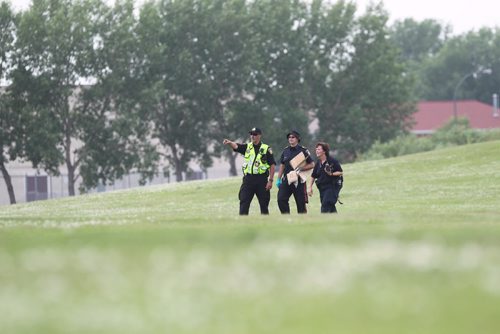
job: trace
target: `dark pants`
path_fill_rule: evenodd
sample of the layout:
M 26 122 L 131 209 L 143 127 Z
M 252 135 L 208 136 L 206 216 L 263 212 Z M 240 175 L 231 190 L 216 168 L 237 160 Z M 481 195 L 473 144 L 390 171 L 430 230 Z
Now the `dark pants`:
M 252 175 L 250 174 L 243 177 L 243 182 L 240 188 L 239 196 L 240 204 L 240 208 L 239 215 L 248 215 L 251 202 L 255 194 L 257 197 L 259 202 L 261 214 L 269 214 L 268 208 L 270 200 L 270 191 L 265 189 L 267 182 L 268 176 L 263 174 L 264 175 Z
M 289 199 L 292 194 L 294 195 L 298 213 L 307 213 L 306 203 L 307 203 L 306 183 L 298 183 L 297 187 L 293 184 L 289 185 L 285 177 L 285 179 L 279 188 L 278 195 L 278 205 L 280 210 L 282 214 L 289 214 L 290 212 Z
M 318 185 L 318 189 L 320 194 L 321 206 L 321 213 L 337 213 L 336 207 L 335 205 L 338 199 L 338 192 L 333 184 L 330 184 L 326 185 Z

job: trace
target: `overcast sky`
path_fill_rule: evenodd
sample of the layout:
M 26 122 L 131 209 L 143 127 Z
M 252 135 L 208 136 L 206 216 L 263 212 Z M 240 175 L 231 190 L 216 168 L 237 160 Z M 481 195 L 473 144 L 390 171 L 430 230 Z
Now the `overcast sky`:
M 493 27 L 500 27 L 500 1 L 496 0 L 420 0 L 416 1 L 400 0 L 383 0 L 386 9 L 389 11 L 391 23 L 395 20 L 411 17 L 419 21 L 429 18 L 438 20 L 442 23 L 452 25 L 454 34 L 460 34 L 467 31 L 476 30 L 484 26 Z M 15 6 L 13 7 L 23 9 L 27 8 L 31 0 L 9 0 Z M 359 7 L 363 12 L 365 7 L 371 0 L 355 0 Z M 137 3 L 141 3 L 145 0 L 136 0 Z M 107 0 L 112 4 L 114 0 Z
M 500 1 L 496 0 L 420 0 L 416 1 L 400 0 L 384 0 L 384 6 L 389 11 L 391 22 L 397 19 L 401 19 L 411 17 L 419 21 L 430 18 L 438 20 L 443 23 L 450 24 L 453 28 L 453 32 L 457 34 L 472 30 L 477 30 L 482 27 L 486 26 L 491 27 L 500 27 Z M 357 0 L 358 5 L 363 9 L 370 1 L 368 0 Z

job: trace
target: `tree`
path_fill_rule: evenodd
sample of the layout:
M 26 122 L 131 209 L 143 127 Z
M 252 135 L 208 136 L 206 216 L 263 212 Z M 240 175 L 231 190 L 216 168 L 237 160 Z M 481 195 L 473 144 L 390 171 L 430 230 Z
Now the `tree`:
M 401 51 L 401 56 L 403 60 L 413 63 L 420 63 L 427 58 L 436 55 L 441 49 L 450 37 L 451 27 L 447 25 L 443 25 L 434 19 L 426 19 L 419 22 L 411 18 L 407 18 L 403 20 L 397 20 L 390 28 L 390 36 L 391 40 Z
M 93 64 L 94 68 L 95 83 L 84 90 L 82 97 L 82 106 L 79 110 L 79 116 L 78 121 L 85 130 L 82 134 L 82 140 L 85 144 L 81 151 L 81 161 L 80 172 L 82 179 L 83 190 L 95 187 L 99 184 L 112 183 L 133 169 L 142 174 L 141 184 L 156 173 L 158 156 L 148 137 L 148 129 L 145 123 L 141 120 L 137 102 L 140 98 L 140 91 L 144 84 L 138 80 L 141 69 L 141 60 L 137 43 L 137 27 L 138 21 L 134 13 L 134 0 L 129 0 L 116 1 L 112 8 L 106 8 L 102 22 L 96 22 L 100 45 L 96 50 L 96 60 Z
M 229 1 L 220 0 L 216 1 L 208 1 L 211 5 L 205 6 L 207 19 L 204 26 L 206 44 L 201 56 L 206 75 L 205 81 L 209 88 L 206 102 L 213 114 L 213 121 L 214 125 L 211 130 L 214 140 L 212 144 L 214 148 L 214 155 L 219 155 L 219 149 L 229 162 L 229 175 L 237 176 L 236 158 L 238 154 L 233 152 L 220 144 L 222 138 L 233 138 L 246 139 L 247 132 L 259 118 L 254 101 L 256 96 L 253 91 L 252 74 L 256 51 L 255 36 L 250 28 L 250 20 L 248 7 L 245 0 L 235 0 Z
M 432 19 L 427 19 L 419 22 L 407 17 L 406 19 L 397 21 L 390 27 L 390 38 L 392 43 L 400 49 L 400 54 L 401 60 L 405 62 L 406 74 L 415 78 L 415 87 L 413 95 L 419 99 L 423 99 L 427 88 L 422 81 L 422 69 L 425 63 L 433 59 L 441 50 L 450 38 L 451 27 L 447 25 L 443 25 L 437 21 Z
M 470 32 L 450 39 L 438 54 L 424 64 L 421 75 L 425 90 L 422 97 L 429 100 L 451 100 L 455 95 L 459 99 L 476 99 L 486 103 L 491 103 L 491 97 L 493 93 L 498 91 L 500 84 L 500 57 L 500 29 L 483 28 L 477 32 Z M 461 85 L 456 87 L 463 80 Z
M 341 2 L 329 8 L 325 14 L 316 14 L 316 26 L 310 29 L 315 33 L 310 39 L 318 42 L 311 47 L 318 57 L 314 65 L 316 75 L 311 78 L 314 82 L 316 112 L 319 122 L 319 131 L 316 136 L 331 143 L 342 159 L 353 160 L 361 152 L 365 151 L 376 141 L 387 141 L 407 128 L 409 116 L 415 109 L 411 99 L 412 82 L 404 74 L 404 66 L 398 56 L 398 51 L 388 40 L 387 15 L 382 6 L 378 5 L 370 7 L 365 14 L 357 19 L 354 18 L 355 6 Z M 321 8 L 319 0 L 314 8 Z
M 8 105 L 6 92 L 0 91 L 0 169 L 9 194 L 10 204 L 16 203 L 15 193 L 12 184 L 10 175 L 6 167 L 6 163 L 10 160 L 15 160 L 16 156 L 12 151 L 15 146 L 15 136 L 12 131 L 17 127 L 15 115 Z M 4 82 L 12 67 L 11 56 L 15 34 L 15 17 L 9 4 L 3 1 L 0 5 L 0 83 Z
M 307 67 L 310 57 L 307 45 L 308 37 L 307 33 L 308 11 L 307 4 L 294 0 L 276 2 L 272 1 L 261 1 L 252 3 L 250 11 L 252 28 L 252 35 L 255 40 L 254 46 L 256 54 L 253 71 L 253 90 L 256 106 L 255 120 L 262 122 L 267 130 L 266 135 L 266 141 L 274 147 L 284 146 L 286 142 L 285 136 L 287 131 L 294 129 L 302 134 L 304 143 L 308 141 L 308 126 L 309 92 L 306 81 Z
M 22 67 L 17 68 L 14 66 L 15 50 L 14 43 L 18 20 L 7 5 L 2 4 L 0 16 L 2 55 L 1 53 L 0 77 L 2 81 L 11 82 L 4 92 L 0 92 L 0 145 L 2 150 L 0 156 L 0 168 L 6 184 L 11 204 L 17 203 L 10 176 L 5 164 L 9 161 L 22 160 L 30 161 L 34 168 L 40 168 L 56 173 L 58 165 L 62 162 L 57 157 L 56 151 L 52 149 L 56 138 L 53 134 L 53 121 L 45 106 L 45 102 L 47 87 L 47 82 L 43 80 L 26 80 Z M 28 95 L 24 94 L 29 87 L 44 87 Z
M 81 99 L 85 89 L 82 84 L 90 81 L 95 74 L 95 48 L 99 46 L 97 28 L 105 10 L 101 0 L 34 0 L 30 8 L 21 15 L 18 33 L 16 59 L 19 69 L 13 81 L 18 90 L 18 97 L 27 97 L 31 101 L 25 101 L 25 107 L 49 111 L 52 129 L 50 130 L 56 138 L 57 143 L 52 147 L 58 154 L 50 154 L 46 157 L 54 160 L 48 165 L 53 165 L 63 160 L 68 174 L 68 191 L 70 196 L 75 195 L 75 183 L 80 176 L 78 172 L 87 152 L 86 145 L 95 128 L 95 123 L 86 121 L 81 116 L 85 107 Z M 45 124 L 37 124 L 40 131 L 47 129 Z M 34 98 L 43 94 L 44 99 Z M 38 101 L 38 105 L 33 105 L 33 101 Z
M 145 4 L 141 9 L 138 31 L 138 39 L 143 61 L 140 81 L 146 83 L 142 88 L 140 103 L 143 111 L 144 120 L 151 128 L 151 139 L 158 141 L 158 151 L 174 170 L 177 181 L 183 181 L 183 173 L 188 171 L 190 162 L 198 162 L 203 169 L 209 168 L 211 161 L 208 139 L 212 133 L 213 105 L 209 103 L 210 95 L 210 76 L 202 55 L 207 49 L 211 36 L 206 32 L 211 23 L 209 16 L 205 15 L 206 9 L 210 2 L 193 0 L 179 1 L 162 0 L 158 4 L 152 3 Z

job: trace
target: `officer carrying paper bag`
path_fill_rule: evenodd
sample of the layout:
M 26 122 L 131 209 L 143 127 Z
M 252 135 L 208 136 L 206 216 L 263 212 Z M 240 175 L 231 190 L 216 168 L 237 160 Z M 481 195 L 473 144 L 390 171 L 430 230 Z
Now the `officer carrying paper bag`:
M 298 213 L 307 213 L 306 202 L 307 204 L 306 182 L 307 176 L 305 172 L 314 168 L 314 163 L 308 150 L 299 144 L 301 137 L 297 131 L 291 130 L 287 135 L 289 145 L 283 151 L 279 161 L 280 165 L 278 173 L 278 179 L 276 183 L 278 187 L 278 205 L 282 214 L 290 214 L 289 199 L 293 193 L 296 204 Z

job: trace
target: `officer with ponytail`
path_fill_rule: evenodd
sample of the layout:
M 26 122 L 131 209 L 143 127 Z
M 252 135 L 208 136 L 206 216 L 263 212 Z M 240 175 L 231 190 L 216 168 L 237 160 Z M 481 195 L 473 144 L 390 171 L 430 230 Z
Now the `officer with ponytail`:
M 270 200 L 270 191 L 273 186 L 273 179 L 275 171 L 275 160 L 270 146 L 261 142 L 262 130 L 255 127 L 249 131 L 251 142 L 244 144 L 236 143 L 228 139 L 223 139 L 223 144 L 231 146 L 234 152 L 237 152 L 243 155 L 245 160 L 242 167 L 243 179 L 239 194 L 240 208 L 239 215 L 248 215 L 251 202 L 255 194 L 259 202 L 261 214 L 269 214 L 268 208 Z

